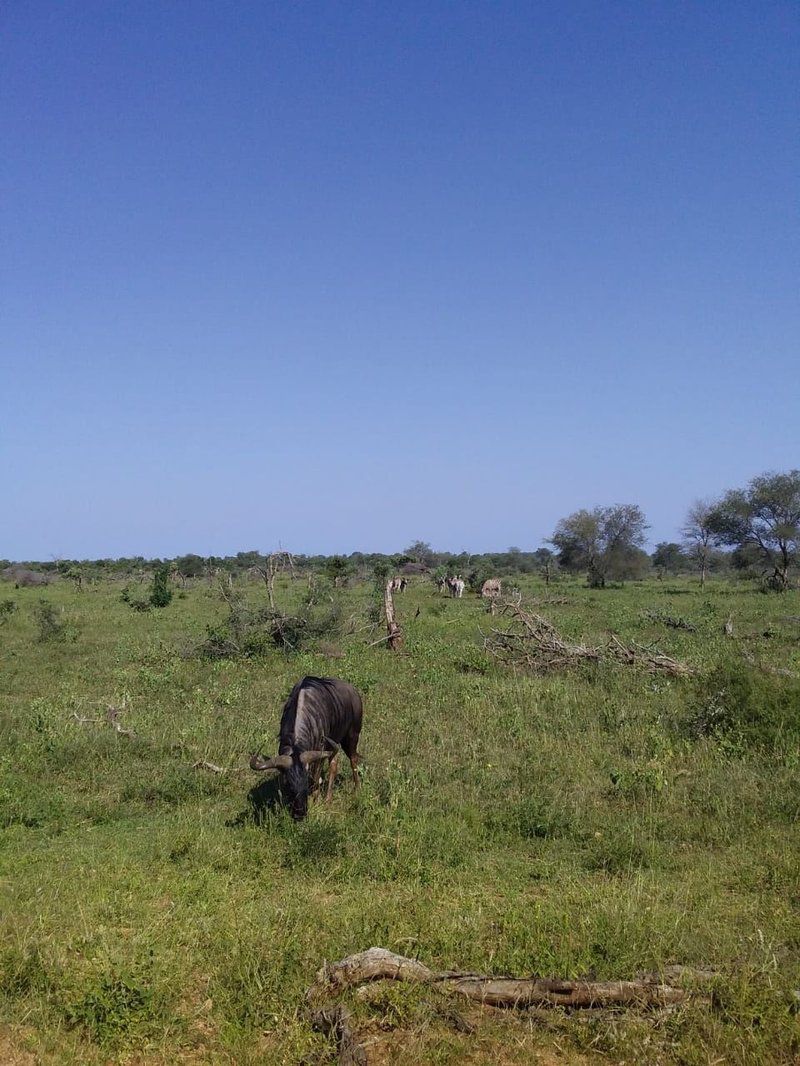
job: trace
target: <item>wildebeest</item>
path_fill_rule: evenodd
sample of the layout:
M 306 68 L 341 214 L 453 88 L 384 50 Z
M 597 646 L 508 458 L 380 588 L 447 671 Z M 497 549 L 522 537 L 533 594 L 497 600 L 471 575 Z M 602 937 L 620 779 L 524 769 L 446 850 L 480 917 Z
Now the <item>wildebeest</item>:
M 496 599 L 500 597 L 502 592 L 502 586 L 501 579 L 497 578 L 493 578 L 485 580 L 481 589 L 481 597 L 489 599 Z
M 330 800 L 337 771 L 337 759 L 340 750 L 344 750 L 351 764 L 355 788 L 359 783 L 357 748 L 362 724 L 363 707 L 360 694 L 352 685 L 339 679 L 305 676 L 294 686 L 283 708 L 279 734 L 279 755 L 266 760 L 259 754 L 251 755 L 250 766 L 255 771 L 277 770 L 281 772 L 281 787 L 294 819 L 299 820 L 307 815 L 309 793 L 319 780 L 322 761 L 330 759 L 326 799 Z
M 462 598 L 465 587 L 465 582 L 459 577 L 448 577 L 446 580 L 450 595 L 455 598 Z

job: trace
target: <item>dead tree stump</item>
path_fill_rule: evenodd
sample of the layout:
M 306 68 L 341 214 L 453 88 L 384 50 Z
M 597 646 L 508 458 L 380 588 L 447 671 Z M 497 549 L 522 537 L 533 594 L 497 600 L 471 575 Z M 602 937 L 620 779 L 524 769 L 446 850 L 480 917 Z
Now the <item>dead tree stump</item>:
M 392 586 L 393 582 L 390 580 L 386 583 L 384 597 L 384 609 L 386 621 L 387 633 L 387 641 L 389 648 L 395 651 L 399 650 L 402 646 L 403 640 L 402 630 L 396 620 Z

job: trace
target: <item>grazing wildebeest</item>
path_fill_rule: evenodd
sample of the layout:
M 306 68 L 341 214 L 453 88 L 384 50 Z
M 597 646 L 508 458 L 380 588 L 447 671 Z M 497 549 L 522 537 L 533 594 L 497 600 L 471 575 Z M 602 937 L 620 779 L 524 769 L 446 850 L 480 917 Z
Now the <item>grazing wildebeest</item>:
M 492 578 L 485 581 L 482 586 L 481 591 L 481 597 L 489 599 L 497 599 L 501 596 L 502 588 L 501 579 L 497 578 Z
M 363 709 L 360 694 L 352 685 L 340 679 L 305 676 L 294 686 L 283 708 L 279 734 L 279 755 L 266 760 L 259 754 L 251 755 L 250 766 L 255 771 L 277 770 L 281 772 L 281 786 L 295 821 L 304 818 L 307 813 L 309 794 L 320 778 L 322 760 L 330 759 L 326 800 L 330 800 L 337 771 L 337 759 L 340 750 L 344 750 L 351 764 L 355 788 L 359 784 L 357 748 L 362 724 Z

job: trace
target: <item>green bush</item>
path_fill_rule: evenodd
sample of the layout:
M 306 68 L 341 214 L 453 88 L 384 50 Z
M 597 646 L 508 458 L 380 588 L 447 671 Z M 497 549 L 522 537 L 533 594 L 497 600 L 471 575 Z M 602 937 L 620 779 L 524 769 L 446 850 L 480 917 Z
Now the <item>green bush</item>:
M 38 643 L 61 642 L 67 639 L 70 631 L 68 626 L 52 603 L 42 598 L 32 609 L 34 622 L 37 628 L 37 639 Z
M 152 606 L 158 608 L 162 608 L 168 606 L 172 599 L 172 591 L 169 585 L 170 565 L 164 564 L 156 569 L 154 575 L 150 593 L 149 601 Z
M 750 749 L 773 749 L 800 739 L 800 681 L 794 678 L 784 678 L 764 674 L 742 662 L 728 661 L 719 664 L 696 683 L 694 700 L 683 723 L 683 730 L 692 738 L 711 737 L 723 740 L 741 754 Z

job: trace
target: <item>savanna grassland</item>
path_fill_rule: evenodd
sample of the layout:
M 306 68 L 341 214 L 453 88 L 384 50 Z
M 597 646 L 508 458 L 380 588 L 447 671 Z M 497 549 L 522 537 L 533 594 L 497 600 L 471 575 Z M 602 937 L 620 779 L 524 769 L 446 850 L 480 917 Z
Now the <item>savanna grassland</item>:
M 589 665 L 540 677 L 515 672 L 486 656 L 479 631 L 495 623 L 475 595 L 451 601 L 420 579 L 396 599 L 406 643 L 399 655 L 371 643 L 382 632 L 363 627 L 373 595 L 369 582 L 339 592 L 344 631 L 294 655 L 271 649 L 254 658 L 204 659 L 195 650 L 229 610 L 217 590 L 198 580 L 162 610 L 133 611 L 114 582 L 0 590 L 17 605 L 0 628 L 0 1061 L 12 1063 L 314 1063 L 335 1061 L 335 1047 L 307 1021 L 303 995 L 322 963 L 378 944 L 441 969 L 561 976 L 627 977 L 675 963 L 716 970 L 710 994 L 667 1012 L 480 1012 L 416 986 L 378 984 L 352 999 L 356 1018 L 372 1037 L 375 1062 L 791 1063 L 800 1057 L 800 1026 L 792 1008 L 800 976 L 800 686 L 757 665 L 800 671 L 800 593 L 764 595 L 743 583 L 656 580 L 593 592 L 575 578 L 550 587 L 530 576 L 519 581 L 523 594 L 567 636 L 600 643 L 611 633 L 659 648 L 698 667 L 698 676 L 680 680 L 614 664 Z M 348 678 L 365 694 L 364 785 L 354 796 L 346 764 L 331 806 L 315 803 L 306 822 L 296 825 L 272 801 L 276 790 L 246 769 L 248 753 L 263 744 L 274 752 L 280 708 L 293 682 L 308 672 Z M 136 736 L 117 734 L 103 719 L 108 704 L 126 707 L 119 721 Z M 275 593 L 287 610 L 303 591 L 282 576 Z M 43 598 L 55 606 L 56 633 L 35 610 Z M 264 603 L 264 586 L 252 582 L 244 591 L 250 602 Z M 231 770 L 223 775 L 193 766 L 201 759 Z M 662 616 L 686 620 L 695 630 L 669 628 Z M 735 636 L 722 632 L 730 615 Z

